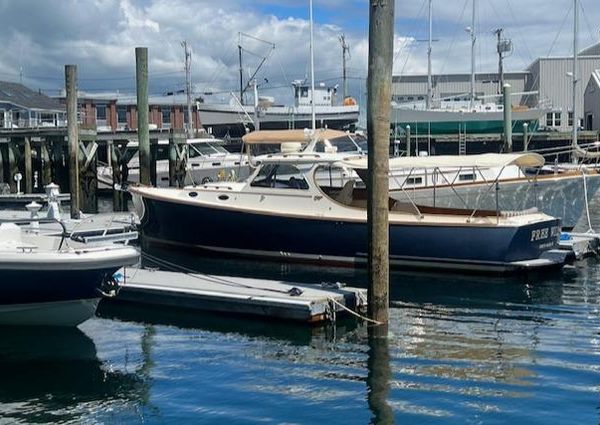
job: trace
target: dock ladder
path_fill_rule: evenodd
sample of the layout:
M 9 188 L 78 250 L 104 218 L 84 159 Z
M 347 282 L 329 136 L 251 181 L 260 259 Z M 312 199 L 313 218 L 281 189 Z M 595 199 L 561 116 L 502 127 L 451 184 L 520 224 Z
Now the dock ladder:
M 467 151 L 467 140 L 466 129 L 466 125 L 465 123 L 464 133 L 461 129 L 460 125 L 459 124 L 459 128 L 458 151 L 459 155 L 466 155 Z

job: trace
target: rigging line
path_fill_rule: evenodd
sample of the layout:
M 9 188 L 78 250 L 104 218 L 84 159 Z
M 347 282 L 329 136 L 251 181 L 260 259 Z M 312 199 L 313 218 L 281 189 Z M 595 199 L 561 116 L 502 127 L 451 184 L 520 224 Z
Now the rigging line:
M 568 18 L 570 14 L 573 9 L 572 4 L 569 7 L 568 11 L 564 15 L 563 20 L 560 27 L 558 32 L 555 37 L 550 47 L 546 56 L 549 57 L 557 41 Z
M 457 27 L 454 32 L 451 41 L 450 45 L 446 52 L 446 56 L 442 62 L 440 71 L 440 75 L 442 75 L 444 71 L 446 64 L 447 63 L 451 52 L 453 47 L 456 40 L 457 35 L 460 29 L 460 28 Z M 465 0 L 462 10 L 459 17 L 459 22 L 462 21 L 467 5 L 467 4 L 469 0 Z
M 586 24 L 588 30 L 588 34 L 590 37 L 591 44 L 594 44 L 594 34 L 589 21 L 583 5 L 583 1 L 579 1 L 579 5 Z
M 287 294 L 290 292 L 286 290 L 279 290 L 271 288 L 259 288 L 254 286 L 231 281 L 219 276 L 204 274 L 192 269 L 146 253 L 142 252 L 141 255 L 154 262 L 164 267 L 166 266 L 176 271 L 184 271 L 187 275 L 197 279 L 207 281 L 218 284 L 235 287 L 239 287 L 247 289 L 257 289 L 272 292 Z
M 416 39 L 413 39 L 413 41 L 409 43 L 404 42 L 404 44 L 400 49 L 399 47 L 398 51 L 394 57 L 392 63 L 392 67 L 396 62 L 398 58 L 403 51 L 408 48 L 410 52 L 411 47 L 412 49 L 412 44 L 416 42 Z M 423 0 L 423 1 L 419 10 L 417 13 L 416 18 L 419 21 L 423 12 L 426 4 L 428 0 Z M 408 57 L 410 57 L 410 53 L 409 54 L 403 65 L 400 75 L 402 75 L 404 69 L 408 60 Z M 394 42 L 396 41 L 394 37 Z
M 516 30 L 517 34 L 523 43 L 522 43 L 525 48 L 526 52 L 529 57 L 529 61 L 531 62 L 535 59 L 526 41 L 528 39 L 527 38 L 523 36 L 520 25 L 517 25 Z M 506 0 L 508 7 L 510 13 L 512 18 L 513 22 L 517 23 L 517 19 L 511 4 L 510 0 Z
M 508 23 L 502 19 L 502 17 L 494 6 L 493 1 L 488 2 L 500 24 L 505 27 L 513 27 L 506 24 Z M 520 58 L 523 64 L 523 68 L 526 68 L 533 60 L 533 58 L 526 58 L 523 54 L 520 49 L 517 49 L 517 54 Z M 526 42 L 522 40 L 526 50 L 529 52 Z M 521 39 L 520 34 L 516 34 L 520 37 Z M 509 55 L 512 56 L 512 53 Z

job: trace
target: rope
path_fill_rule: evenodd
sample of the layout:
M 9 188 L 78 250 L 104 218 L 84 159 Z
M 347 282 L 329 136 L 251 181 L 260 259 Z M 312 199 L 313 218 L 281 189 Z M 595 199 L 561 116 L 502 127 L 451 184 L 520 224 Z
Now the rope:
M 329 301 L 336 305 L 340 307 L 349 313 L 361 319 L 374 324 L 377 325 L 382 325 L 385 323 L 367 317 L 356 312 L 347 307 L 333 298 L 329 296 Z
M 582 170 L 583 184 L 584 194 L 585 208 L 588 226 L 587 234 L 588 233 L 595 233 L 592 227 L 590 215 L 588 197 L 587 186 L 586 175 L 585 170 Z
M 288 290 L 280 290 L 269 288 L 259 288 L 252 286 L 226 280 L 218 277 L 202 274 L 195 270 L 159 258 L 146 253 L 142 253 L 142 256 L 158 264 L 176 271 L 182 271 L 194 278 L 211 282 L 217 284 L 248 289 L 254 289 L 285 294 L 293 296 L 297 296 L 298 288 L 292 287 Z M 202 275 L 202 278 L 197 275 Z

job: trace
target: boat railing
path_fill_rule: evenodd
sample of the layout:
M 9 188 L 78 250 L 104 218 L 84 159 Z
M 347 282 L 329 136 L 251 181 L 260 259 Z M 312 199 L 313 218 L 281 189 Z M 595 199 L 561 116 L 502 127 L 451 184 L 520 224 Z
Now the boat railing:
M 71 236 L 67 230 L 65 223 L 63 221 L 56 218 L 40 217 L 29 217 L 31 218 L 8 219 L 0 219 L 0 224 L 9 223 L 18 225 L 22 225 L 35 223 L 40 224 L 54 224 L 58 223 L 60 225 L 62 230 L 61 235 L 61 239 L 58 247 L 58 251 L 62 249 L 64 242 L 66 238 Z

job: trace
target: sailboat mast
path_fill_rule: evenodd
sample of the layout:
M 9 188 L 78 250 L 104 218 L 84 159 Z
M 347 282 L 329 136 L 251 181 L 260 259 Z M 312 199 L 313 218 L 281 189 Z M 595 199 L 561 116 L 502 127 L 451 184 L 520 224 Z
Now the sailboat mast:
M 432 0 L 429 0 L 428 5 L 428 21 L 429 25 L 428 32 L 428 70 L 427 89 L 426 108 L 429 109 L 432 105 L 432 64 L 431 60 L 432 50 Z
M 187 114 L 188 123 L 187 126 L 187 134 L 190 139 L 193 135 L 194 125 L 193 126 L 192 107 L 192 95 L 191 72 L 191 53 L 188 48 L 187 41 L 184 40 L 182 43 L 184 49 L 185 59 L 185 66 L 186 88 Z
M 578 73 L 578 0 L 574 0 L 574 23 L 573 46 L 573 67 L 572 86 L 573 84 L 572 93 L 573 98 L 572 113 L 572 146 L 575 147 L 578 145 L 578 130 L 577 107 L 577 95 Z
M 347 78 L 347 67 L 346 60 L 347 54 L 349 51 L 349 47 L 345 40 L 345 36 L 346 35 L 342 34 L 339 38 L 341 44 L 343 56 L 342 59 L 343 59 L 342 63 L 343 67 L 343 99 L 346 99 L 348 97 Z
M 240 32 L 238 33 L 239 37 L 238 45 L 239 67 L 239 88 L 240 102 L 243 106 L 244 104 L 243 94 L 244 92 L 243 81 L 243 76 L 242 55 L 242 43 L 241 41 L 242 37 L 242 33 Z
M 475 96 L 475 54 L 476 32 L 475 24 L 476 20 L 476 0 L 472 0 L 472 21 L 470 30 L 471 40 L 471 71 L 470 94 L 470 108 L 473 108 L 474 104 Z
M 315 102 L 314 103 L 315 97 L 314 68 L 313 30 L 313 4 L 312 0 L 309 0 L 309 9 L 310 31 L 310 59 L 311 81 L 311 121 L 313 133 L 315 131 L 316 127 Z

